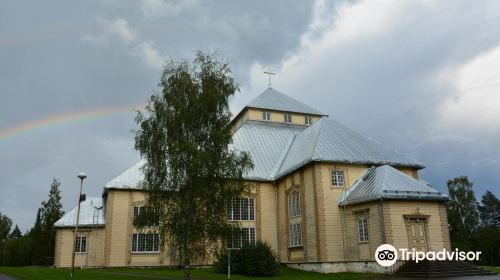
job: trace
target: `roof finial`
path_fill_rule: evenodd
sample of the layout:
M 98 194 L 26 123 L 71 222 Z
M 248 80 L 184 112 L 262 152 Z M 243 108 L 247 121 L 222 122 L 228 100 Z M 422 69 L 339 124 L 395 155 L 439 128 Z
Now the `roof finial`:
M 272 88 L 271 79 L 271 75 L 276 75 L 276 73 L 272 72 L 268 72 L 266 71 L 263 73 L 268 75 L 268 88 Z

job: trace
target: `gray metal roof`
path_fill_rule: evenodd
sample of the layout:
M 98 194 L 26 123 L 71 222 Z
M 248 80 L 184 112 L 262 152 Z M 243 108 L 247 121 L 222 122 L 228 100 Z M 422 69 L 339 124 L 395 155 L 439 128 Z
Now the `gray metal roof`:
M 138 189 L 141 181 L 143 180 L 144 176 L 143 172 L 139 169 L 144 165 L 145 161 L 141 160 L 130 168 L 125 171 L 121 174 L 107 183 L 104 188 L 112 188 L 133 189 Z
M 276 175 L 277 178 L 285 175 L 309 162 L 316 161 L 368 164 L 380 165 L 385 164 L 423 168 L 422 164 L 407 157 L 396 151 L 392 150 L 373 140 L 361 134 L 356 132 L 337 121 L 331 118 L 323 117 L 310 127 L 299 133 L 294 137 L 293 142 L 288 151 Z
M 102 198 L 96 197 L 88 197 L 85 201 L 81 203 L 80 213 L 79 218 L 79 226 L 83 227 L 98 226 L 105 226 L 104 209 L 97 210 L 96 208 L 99 208 L 103 206 Z M 54 227 L 74 227 L 76 224 L 77 210 L 77 206 L 76 206 L 67 213 L 60 219 L 54 224 Z
M 265 109 L 283 111 L 299 113 L 319 115 L 325 115 L 325 114 L 307 105 L 271 88 L 269 88 L 252 100 L 246 107 L 258 108 Z
M 448 199 L 447 195 L 441 193 L 433 188 L 423 181 L 417 180 L 388 165 L 368 168 L 365 172 L 346 192 L 342 194 L 338 201 L 339 206 L 359 203 L 383 199 L 418 200 L 445 201 Z
M 283 159 L 294 135 L 305 129 L 305 126 L 257 121 L 247 121 L 237 129 L 233 135 L 233 148 L 239 151 L 245 151 L 249 153 L 253 161 L 254 166 L 253 170 L 244 175 L 245 178 L 253 180 L 273 180 L 277 168 Z

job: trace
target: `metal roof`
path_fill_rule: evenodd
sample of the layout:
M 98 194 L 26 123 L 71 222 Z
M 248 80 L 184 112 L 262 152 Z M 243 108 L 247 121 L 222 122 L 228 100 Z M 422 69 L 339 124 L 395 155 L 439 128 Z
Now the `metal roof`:
M 361 134 L 356 132 L 337 121 L 331 118 L 323 117 L 310 127 L 299 133 L 295 136 L 293 142 L 276 175 L 277 178 L 285 175 L 309 162 L 316 161 L 351 163 L 380 165 L 385 164 L 423 168 L 422 164 L 407 157 L 396 151 L 392 150 L 373 140 Z
M 79 226 L 83 227 L 98 226 L 105 226 L 104 210 L 103 208 L 99 209 L 95 209 L 103 206 L 102 198 L 96 197 L 88 197 L 85 201 L 81 203 L 79 219 Z M 58 220 L 54 225 L 54 227 L 72 227 L 76 226 L 77 206 L 75 207 Z
M 447 201 L 448 197 L 430 186 L 426 183 L 409 176 L 398 170 L 388 165 L 376 167 L 372 167 L 366 170 L 364 174 L 345 192 L 340 197 L 338 201 L 339 206 L 365 202 L 383 199 L 416 200 Z
M 325 115 L 325 114 L 297 100 L 286 95 L 271 88 L 268 88 L 262 93 L 247 104 L 246 107 L 258 108 L 265 109 L 283 111 L 299 113 L 319 115 Z
M 105 188 L 111 188 L 134 189 L 138 189 L 141 181 L 143 180 L 144 176 L 143 172 L 139 169 L 144 165 L 145 161 L 141 160 L 130 168 L 115 178 L 108 182 L 105 186 Z
M 305 129 L 305 126 L 288 124 L 284 124 L 249 120 L 239 127 L 233 135 L 233 143 L 232 147 L 239 151 L 245 151 L 249 153 L 252 159 L 254 165 L 254 169 L 243 175 L 246 179 L 255 180 L 273 180 L 277 168 L 283 159 L 294 135 Z

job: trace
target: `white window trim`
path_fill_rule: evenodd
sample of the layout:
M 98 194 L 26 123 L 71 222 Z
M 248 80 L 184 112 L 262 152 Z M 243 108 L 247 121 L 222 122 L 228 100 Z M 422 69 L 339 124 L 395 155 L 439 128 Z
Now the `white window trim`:
M 368 221 L 366 218 L 359 218 L 358 221 L 358 232 L 359 242 L 361 243 L 365 243 L 369 242 Z
M 335 169 L 331 170 L 331 183 L 333 187 L 344 187 L 346 182 L 345 181 L 345 172 L 342 170 L 338 170 Z M 339 178 L 341 178 L 342 182 L 342 184 L 338 184 L 339 182 Z M 337 175 L 339 174 L 343 174 L 341 176 Z
M 271 121 L 271 112 L 267 111 L 263 111 L 262 114 L 262 120 L 267 121 Z
M 312 117 L 310 116 L 305 116 L 305 125 L 308 126 L 312 125 Z
M 77 240 L 75 240 L 75 253 L 79 253 L 83 254 L 87 252 L 87 240 L 86 236 L 77 236 Z M 84 239 L 85 241 L 85 250 L 81 250 L 83 246 L 82 245 Z M 80 246 L 77 246 L 78 245 Z
M 228 241 L 227 247 L 233 249 L 239 249 L 244 246 L 243 241 L 243 231 L 245 230 L 249 231 L 247 232 L 248 236 L 248 244 L 254 244 L 255 246 L 257 239 L 257 232 L 255 227 L 241 227 L 240 230 L 238 238 L 239 240 L 239 247 L 232 246 L 234 245 L 234 239 L 232 236 Z M 252 237 L 252 229 L 253 231 L 253 240 Z
M 132 216 L 134 220 L 136 217 L 136 213 L 135 215 L 136 209 L 137 207 L 137 215 L 140 215 L 141 211 L 145 208 L 147 208 L 146 206 L 142 206 L 136 205 L 138 206 L 133 206 L 132 209 Z M 157 223 L 150 225 L 147 226 L 149 227 L 158 227 L 159 225 L 159 220 Z
M 302 247 L 303 245 L 303 234 L 302 223 L 295 223 L 289 225 L 289 248 L 296 247 Z
M 234 210 L 232 204 L 233 206 L 233 201 L 231 201 L 231 205 L 228 212 L 228 221 L 255 221 L 256 217 L 256 204 L 255 197 L 248 196 L 245 196 L 238 198 L 240 201 L 239 205 L 240 207 L 240 218 L 241 218 L 241 204 L 242 206 L 241 200 L 243 199 L 247 199 L 249 200 L 248 207 L 248 219 L 242 220 L 242 219 L 234 219 Z M 252 201 L 253 207 L 251 205 L 250 201 Z M 253 211 L 249 211 L 252 209 L 250 208 L 253 208 Z
M 142 233 L 136 232 L 132 234 L 131 243 L 131 253 L 136 254 L 160 253 L 160 238 L 159 233 L 150 233 L 152 232 L 146 233 Z M 153 234 L 153 246 L 152 244 L 153 249 L 152 251 L 142 250 L 144 251 L 139 251 L 139 235 L 144 235 L 145 241 L 144 247 L 145 246 L 146 248 L 146 238 L 147 234 Z M 158 236 L 157 246 L 158 250 L 155 250 L 155 236 Z M 137 236 L 136 244 L 136 248 L 134 251 L 134 235 Z
M 288 193 L 287 194 L 287 203 L 288 217 L 291 218 L 301 216 L 302 212 L 301 203 L 301 195 L 300 191 L 296 190 L 295 190 Z M 295 200 L 295 197 L 298 197 L 298 201 Z
M 284 123 L 292 123 L 292 115 L 290 114 L 284 114 L 283 117 Z

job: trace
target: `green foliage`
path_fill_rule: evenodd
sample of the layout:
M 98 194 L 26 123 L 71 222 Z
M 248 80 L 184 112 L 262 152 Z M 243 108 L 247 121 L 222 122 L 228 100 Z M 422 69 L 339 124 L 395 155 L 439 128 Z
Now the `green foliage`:
M 22 237 L 22 234 L 17 224 L 16 224 L 15 228 L 14 228 L 10 234 L 9 233 L 8 239 L 16 239 Z
M 479 207 L 479 211 L 481 220 L 481 224 L 486 227 L 493 227 L 500 228 L 500 201 L 492 192 L 488 191 L 482 196 L 481 203 Z
M 23 237 L 17 225 L 10 235 L 3 249 L 3 254 L 5 257 L 3 264 L 15 266 L 26 265 L 49 265 L 53 264 L 55 241 L 55 231 L 53 228 L 54 223 L 64 214 L 62 210 L 61 197 L 59 188 L 61 183 L 54 178 L 53 180 L 47 201 L 42 201 L 42 207 L 38 209 L 34 227 Z
M 448 221 L 451 226 L 450 233 L 451 239 L 457 241 L 465 241 L 473 239 L 476 235 L 479 224 L 478 203 L 477 203 L 473 189 L 473 185 L 466 176 L 460 176 L 447 182 L 450 200 L 447 206 Z
M 238 250 L 231 250 L 231 273 L 255 276 L 272 276 L 277 274 L 280 266 L 277 255 L 273 251 L 271 247 L 266 243 L 258 240 L 255 245 L 249 244 Z M 225 250 L 218 255 L 218 259 L 216 265 L 216 271 L 227 273 L 228 264 L 227 263 L 228 259 L 227 250 Z
M 0 212 L 0 241 L 7 238 L 8 235 L 11 230 L 12 222 L 12 220 L 8 217 L 4 215 Z
M 5 246 L 3 254 L 3 265 L 8 266 L 21 266 L 28 265 L 32 264 L 31 257 L 31 240 L 28 236 L 23 236 L 7 240 L 5 243 Z
M 143 186 L 148 192 L 148 204 L 160 212 L 160 230 L 163 241 L 178 251 L 181 263 L 186 269 L 185 277 L 189 278 L 191 264 L 196 260 L 206 259 L 209 253 L 215 251 L 219 240 L 236 226 L 227 222 L 226 211 L 227 201 L 237 197 L 248 188 L 242 179 L 243 173 L 253 166 L 247 153 L 239 153 L 229 149 L 232 139 L 230 123 L 231 117 L 228 100 L 239 88 L 231 77 L 229 66 L 218 61 L 213 56 L 198 52 L 192 63 L 171 61 L 166 64 L 160 83 L 161 91 L 151 96 L 146 107 L 146 113 L 138 113 L 136 120 L 140 127 L 136 134 L 135 147 L 146 162 L 143 168 L 144 177 Z

